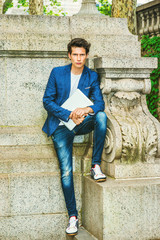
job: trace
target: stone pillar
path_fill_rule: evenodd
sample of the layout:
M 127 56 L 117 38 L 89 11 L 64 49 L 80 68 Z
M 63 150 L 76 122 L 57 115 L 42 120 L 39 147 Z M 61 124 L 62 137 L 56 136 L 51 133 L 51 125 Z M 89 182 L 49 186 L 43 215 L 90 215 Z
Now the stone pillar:
M 146 103 L 146 94 L 150 93 L 151 87 L 149 76 L 149 74 L 155 66 L 155 59 L 139 58 L 128 61 L 125 59 L 109 59 L 106 57 L 95 59 L 95 66 L 100 75 L 102 80 L 101 85 L 103 93 L 105 97 L 106 107 L 106 112 L 108 116 L 108 130 L 106 138 L 105 151 L 103 159 L 104 169 L 106 169 L 107 174 L 115 178 L 121 179 L 122 178 L 149 177 L 159 177 L 160 169 L 159 159 L 160 157 L 160 144 L 158 140 L 160 136 L 160 125 L 154 117 L 148 111 Z
M 90 15 L 100 15 L 99 11 L 97 9 L 95 0 L 83 0 L 82 3 L 81 9 L 80 10 L 77 15 L 87 15 L 85 16 Z

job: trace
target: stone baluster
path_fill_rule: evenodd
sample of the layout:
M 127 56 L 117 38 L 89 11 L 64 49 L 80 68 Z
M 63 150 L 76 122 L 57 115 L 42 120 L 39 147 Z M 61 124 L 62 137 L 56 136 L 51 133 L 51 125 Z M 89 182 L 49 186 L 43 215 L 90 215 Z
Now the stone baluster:
M 148 11 L 144 13 L 145 17 L 145 23 L 144 34 L 146 34 L 146 36 L 149 32 L 149 12 Z
M 145 20 L 144 13 L 142 13 L 144 12 L 140 13 L 140 16 L 139 21 L 141 21 L 140 25 L 141 27 L 139 30 L 139 34 L 142 35 L 144 34 Z
M 150 12 L 149 10 L 150 18 L 149 31 L 150 35 L 154 35 L 154 12 L 152 9 Z
M 160 10 L 157 8 L 154 10 L 156 14 L 155 15 L 156 19 L 155 22 L 156 24 L 154 26 L 154 31 L 157 36 L 160 31 Z

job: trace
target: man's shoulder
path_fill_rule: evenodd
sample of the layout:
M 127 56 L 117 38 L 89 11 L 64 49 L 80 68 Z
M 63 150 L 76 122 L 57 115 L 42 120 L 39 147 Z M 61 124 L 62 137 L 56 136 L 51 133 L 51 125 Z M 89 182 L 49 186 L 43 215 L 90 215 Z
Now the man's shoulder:
M 97 79 L 98 75 L 96 71 L 95 73 L 95 71 L 91 69 L 86 66 L 85 65 L 85 69 L 92 77 L 96 77 Z
M 52 72 L 57 73 L 63 72 L 69 70 L 70 70 L 71 66 L 70 64 L 68 65 L 67 65 L 55 67 L 52 69 Z

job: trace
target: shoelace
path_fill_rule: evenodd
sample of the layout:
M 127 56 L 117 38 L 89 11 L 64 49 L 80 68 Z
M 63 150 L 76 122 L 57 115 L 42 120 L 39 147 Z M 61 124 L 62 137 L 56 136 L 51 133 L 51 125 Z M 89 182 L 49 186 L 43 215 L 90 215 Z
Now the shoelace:
M 98 175 L 102 175 L 103 174 L 101 170 L 99 165 L 95 165 L 94 170 L 95 170 L 95 174 Z
M 77 219 L 71 217 L 69 221 L 69 227 L 75 227 L 76 225 Z

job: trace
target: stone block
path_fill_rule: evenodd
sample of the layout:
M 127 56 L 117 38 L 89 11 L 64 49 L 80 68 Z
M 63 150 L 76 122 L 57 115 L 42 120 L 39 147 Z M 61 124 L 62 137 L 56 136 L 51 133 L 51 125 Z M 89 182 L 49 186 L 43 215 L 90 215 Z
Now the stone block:
M 136 240 L 141 240 L 160 239 L 160 207 L 159 209 L 160 201 L 160 178 L 152 178 L 129 180 L 116 180 L 109 178 L 106 182 L 102 183 L 96 183 L 89 177 L 84 177 L 83 193 L 82 216 L 82 223 L 85 228 L 96 237 L 100 240 L 120 240 L 118 239 L 125 240 L 131 239 Z
M 45 240 L 43 239 L 52 240 L 58 240 L 56 239 L 62 240 L 66 239 L 65 229 L 67 225 L 68 221 L 68 218 L 66 214 L 44 214 L 40 215 L 27 215 L 21 216 L 3 217 L 0 218 L 0 239 L 3 240 L 23 240 L 21 239 L 28 240 Z
M 22 146 L 27 145 L 25 146 L 42 145 L 53 145 L 53 143 L 50 136 L 49 139 L 46 134 L 42 131 L 42 126 L 1 126 L 0 129 L 0 146 Z M 85 134 L 87 135 L 83 135 L 75 136 L 74 141 L 76 147 L 76 144 L 79 148 L 79 143 L 87 143 L 89 140 L 89 134 Z M 76 153 L 80 154 L 82 154 L 80 148 L 78 153 L 78 147 Z M 85 146 L 81 147 L 81 149 Z
M 11 174 L 9 178 L 9 183 L 6 178 L 5 182 L 1 178 L 1 182 L 5 183 L 1 191 L 3 191 L 3 194 L 0 200 L 2 204 L 1 206 L 2 210 L 1 217 L 7 214 L 11 216 L 21 215 L 50 214 L 62 214 L 67 212 L 65 205 L 64 198 L 62 192 L 60 180 L 60 174 L 48 173 L 37 173 L 32 174 Z M 77 207 L 80 212 L 81 208 L 81 175 L 76 173 L 74 176 L 75 191 L 77 202 Z
M 5 161 L 16 160 L 20 159 L 23 160 L 27 160 L 44 159 L 49 158 L 51 159 L 55 157 L 56 157 L 56 153 L 52 144 L 51 145 L 47 144 L 48 145 L 32 145 L 14 146 L 1 146 L 0 149 L 0 161 Z
M 9 196 L 8 198 L 9 194 L 9 179 L 7 175 L 0 175 L 0 222 L 1 220 L 1 216 L 8 216 L 10 211 L 10 205 Z
M 5 63 L 5 59 L 1 59 L 0 57 L 0 75 L 1 81 L 0 96 L 1 96 L 0 99 L 0 114 L 1 118 L 0 119 L 0 123 L 2 126 L 5 122 L 6 118 L 6 110 L 5 112 L 6 106 L 6 79 L 5 72 L 6 74 Z

